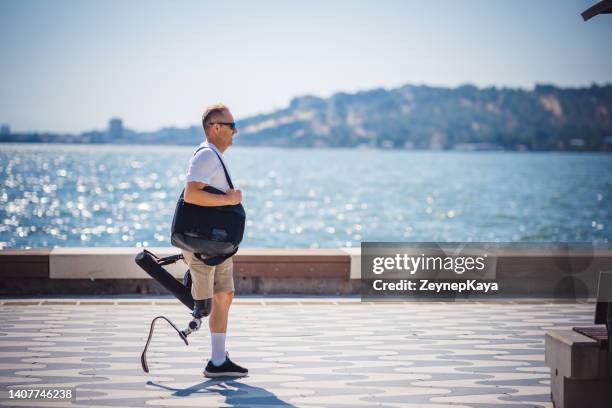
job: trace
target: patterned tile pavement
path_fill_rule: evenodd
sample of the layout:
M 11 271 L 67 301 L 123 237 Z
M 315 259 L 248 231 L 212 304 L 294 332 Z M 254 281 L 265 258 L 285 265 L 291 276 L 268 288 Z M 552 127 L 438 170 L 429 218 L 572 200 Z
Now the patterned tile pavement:
M 189 319 L 188 310 L 174 301 L 76 301 L 71 300 L 0 302 L 0 389 L 40 386 L 76 387 L 77 397 L 71 402 L 34 402 L 1 400 L 0 406 L 163 407 L 390 407 L 550 407 L 549 370 L 544 364 L 544 333 L 549 329 L 591 324 L 593 304 L 555 304 L 543 302 L 455 303 L 364 303 L 331 299 L 320 301 L 293 299 L 278 301 L 251 299 L 237 300 L 231 311 L 228 346 L 232 359 L 250 369 L 250 376 L 239 380 L 225 379 L 208 380 L 201 374 L 210 349 L 208 332 L 204 328 L 190 337 L 190 345 L 186 346 L 164 322 L 160 322 L 149 351 L 150 374 L 143 373 L 139 359 L 151 319 L 162 313 L 182 327 Z

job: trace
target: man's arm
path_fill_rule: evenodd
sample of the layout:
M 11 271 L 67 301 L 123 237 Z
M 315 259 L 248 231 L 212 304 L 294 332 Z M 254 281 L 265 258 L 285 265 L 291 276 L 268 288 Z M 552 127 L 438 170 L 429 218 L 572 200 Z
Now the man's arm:
M 240 189 L 228 189 L 225 193 L 225 195 L 209 193 L 202 190 L 207 184 L 200 182 L 187 182 L 184 194 L 184 201 L 188 203 L 203 206 L 213 206 L 234 205 L 240 203 L 242 199 L 242 195 Z

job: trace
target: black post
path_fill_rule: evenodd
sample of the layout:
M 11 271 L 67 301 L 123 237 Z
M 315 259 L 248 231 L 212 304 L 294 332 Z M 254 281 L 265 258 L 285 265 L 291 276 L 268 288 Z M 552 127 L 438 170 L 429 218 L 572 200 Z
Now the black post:
M 606 325 L 608 338 L 607 347 L 608 356 L 607 360 L 608 366 L 608 376 L 612 378 L 612 302 L 607 302 L 607 308 Z

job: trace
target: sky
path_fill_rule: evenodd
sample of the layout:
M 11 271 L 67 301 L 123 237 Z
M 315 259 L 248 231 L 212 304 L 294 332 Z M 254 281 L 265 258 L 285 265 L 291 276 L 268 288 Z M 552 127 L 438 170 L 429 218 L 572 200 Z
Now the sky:
M 0 0 L 0 123 L 10 124 L 12 132 L 29 131 L 76 132 L 106 128 L 109 117 L 121 117 L 125 126 L 142 132 L 168 126 L 184 127 L 197 124 L 205 106 L 220 102 L 229 105 L 237 119 L 286 107 L 293 97 L 309 94 L 326 97 L 338 92 L 353 92 L 382 87 L 389 89 L 406 84 L 455 87 L 468 82 L 482 88 L 487 86 L 532 88 L 537 82 L 569 87 L 612 84 L 612 53 L 608 45 L 612 34 L 612 15 L 602 15 L 583 23 L 580 13 L 599 0 L 525 0 L 317 1 L 65 1 Z

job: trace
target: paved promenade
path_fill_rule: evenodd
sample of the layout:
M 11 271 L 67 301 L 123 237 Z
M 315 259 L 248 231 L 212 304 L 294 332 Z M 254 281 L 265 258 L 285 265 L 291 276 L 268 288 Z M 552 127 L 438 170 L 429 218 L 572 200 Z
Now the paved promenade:
M 5 394 L 8 388 L 25 388 L 34 386 L 75 387 L 77 395 L 75 401 L 54 403 L 2 401 L 3 406 L 172 407 L 420 407 L 550 407 L 549 371 L 544 364 L 544 332 L 550 329 L 591 324 L 594 306 L 590 304 L 554 304 L 542 302 L 361 304 L 358 299 L 274 299 L 252 298 L 238 299 L 232 311 L 228 345 L 232 359 L 250 369 L 250 376 L 239 380 L 224 379 L 208 380 L 201 374 L 209 352 L 209 335 L 205 328 L 191 337 L 187 347 L 163 321 L 159 323 L 149 354 L 150 374 L 143 373 L 139 359 L 151 318 L 163 313 L 182 327 L 188 320 L 188 310 L 173 299 L 146 298 L 135 300 L 64 299 L 22 301 L 0 300 L 0 387 Z

